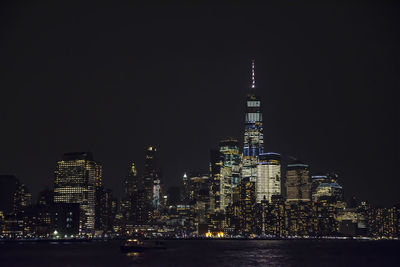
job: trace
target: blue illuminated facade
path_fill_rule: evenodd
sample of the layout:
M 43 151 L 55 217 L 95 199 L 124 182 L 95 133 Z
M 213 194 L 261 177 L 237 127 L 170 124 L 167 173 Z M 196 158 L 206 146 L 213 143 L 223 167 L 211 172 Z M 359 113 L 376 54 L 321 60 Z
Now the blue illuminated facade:
M 247 96 L 246 100 L 245 111 L 245 120 L 244 141 L 242 165 L 242 178 L 250 177 L 250 181 L 255 182 L 257 173 L 256 169 L 259 155 L 264 152 L 263 131 L 263 122 L 261 108 L 261 103 L 260 99 L 256 96 L 254 92 L 255 88 L 255 63 L 253 59 L 251 72 L 252 76 L 252 81 L 251 85 L 250 92 Z

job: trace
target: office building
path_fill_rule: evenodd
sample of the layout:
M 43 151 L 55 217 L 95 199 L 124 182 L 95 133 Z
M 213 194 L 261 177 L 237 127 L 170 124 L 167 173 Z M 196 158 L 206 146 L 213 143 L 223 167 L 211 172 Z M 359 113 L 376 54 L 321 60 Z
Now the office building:
M 286 201 L 311 201 L 311 181 L 309 171 L 309 166 L 301 162 L 296 160 L 288 164 L 286 174 Z
M 240 194 L 239 198 L 240 206 L 240 229 L 239 233 L 245 236 L 249 236 L 255 232 L 255 220 L 256 220 L 254 211 L 255 211 L 256 198 L 255 193 L 255 182 L 250 181 L 250 177 L 246 177 L 241 179 L 240 184 Z
M 242 178 L 250 177 L 250 181 L 255 182 L 256 178 L 258 157 L 262 153 L 264 149 L 263 132 L 263 121 L 261 109 L 261 102 L 259 98 L 255 93 L 255 62 L 253 59 L 251 67 L 251 84 L 250 91 L 246 98 L 245 115 L 244 145 L 243 149 L 242 168 Z
M 237 140 L 233 138 L 225 138 L 220 141 L 219 146 L 219 150 L 223 155 L 224 159 L 223 166 L 227 175 L 226 179 L 229 179 L 232 186 L 232 188 L 238 186 L 240 177 L 240 160 L 239 145 Z
M 150 214 L 156 209 L 160 208 L 162 192 L 161 191 L 161 180 L 160 173 L 156 166 L 156 156 L 157 148 L 151 145 L 147 148 L 145 156 L 145 162 L 143 178 L 144 187 L 146 194 L 146 200 L 149 211 Z
M 229 202 L 231 198 L 231 182 L 229 178 L 229 174 L 226 169 L 223 168 L 224 162 L 224 155 L 218 150 L 210 150 L 210 181 L 211 179 L 210 188 L 210 198 L 211 204 L 210 202 L 211 211 L 216 212 L 225 212 L 225 209 Z
M 80 205 L 80 235 L 91 236 L 94 234 L 95 224 L 95 196 L 96 184 L 101 183 L 101 164 L 94 161 L 92 153 L 88 152 L 76 152 L 74 153 L 65 153 L 61 161 L 58 161 L 55 173 L 54 190 L 54 203 L 76 203 Z
M 264 153 L 259 155 L 259 160 L 257 164 L 256 194 L 256 203 L 261 203 L 264 199 L 271 203 L 272 195 L 281 195 L 281 157 L 279 153 Z

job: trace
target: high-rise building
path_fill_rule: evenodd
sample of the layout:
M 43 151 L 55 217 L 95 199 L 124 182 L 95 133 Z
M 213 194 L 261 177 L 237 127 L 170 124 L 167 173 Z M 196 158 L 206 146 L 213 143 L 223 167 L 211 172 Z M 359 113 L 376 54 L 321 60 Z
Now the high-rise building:
M 257 164 L 257 169 L 256 192 L 256 202 L 260 203 L 264 200 L 271 202 L 272 195 L 281 195 L 281 157 L 279 153 L 264 153 L 259 155 L 259 161 Z
M 237 140 L 233 138 L 225 138 L 220 141 L 219 146 L 219 150 L 223 155 L 224 159 L 223 168 L 226 169 L 228 176 L 227 178 L 231 180 L 231 184 L 233 188 L 234 187 L 238 186 L 240 178 L 240 160 L 239 145 Z
M 190 197 L 189 194 L 189 179 L 187 173 L 184 173 L 182 180 L 183 182 L 182 199 L 184 204 L 188 204 L 189 202 Z
M 129 168 L 127 177 L 125 180 L 125 186 L 126 200 L 129 205 L 126 216 L 127 223 L 130 223 L 137 226 L 149 223 L 151 206 L 148 197 L 148 189 L 146 192 L 144 185 L 144 179 L 138 175 L 135 163 L 132 163 Z
M 246 177 L 241 179 L 239 187 L 240 187 L 240 194 L 239 198 L 240 206 L 240 233 L 244 235 L 249 235 L 254 233 L 255 219 L 256 219 L 254 215 L 256 201 L 255 192 L 255 182 L 250 181 L 250 177 Z
M 324 199 L 330 198 L 333 201 L 342 201 L 343 199 L 343 188 L 337 183 L 321 183 L 316 189 L 312 196 L 312 200 L 315 201 L 325 198 Z
M 95 226 L 95 196 L 96 184 L 101 181 L 101 164 L 94 161 L 92 153 L 88 152 L 77 152 L 73 153 L 65 153 L 61 161 L 58 161 L 55 173 L 54 190 L 54 203 L 75 203 L 80 204 L 81 215 L 80 218 L 80 234 L 89 236 L 93 235 Z
M 288 199 L 285 203 L 285 222 L 286 234 L 290 236 L 308 236 L 313 233 L 312 216 L 312 206 L 311 201 L 288 201 Z
M 23 209 L 31 205 L 31 200 L 32 196 L 25 185 L 19 182 L 17 190 L 14 195 L 14 211 L 17 212 L 23 212 Z
M 312 200 L 315 201 L 319 200 L 323 198 L 327 199 L 328 198 L 332 201 L 343 201 L 343 188 L 337 183 L 338 175 L 334 172 L 326 174 L 319 174 L 311 176 L 312 185 L 311 186 Z
M 211 204 L 210 202 L 211 211 L 216 212 L 224 212 L 226 207 L 229 203 L 230 196 L 231 190 L 231 184 L 228 178 L 227 179 L 228 175 L 223 168 L 224 160 L 224 155 L 220 151 L 216 150 L 210 150 L 210 181 L 211 179 L 210 188 L 210 198 Z
M 13 212 L 15 213 L 22 212 L 24 208 L 25 208 L 31 205 L 31 193 L 27 190 L 26 186 L 17 179 L 15 175 L 0 175 L 0 210 L 4 215 L 8 215 L 8 214 Z
M 245 112 L 245 122 L 244 137 L 241 172 L 241 179 L 239 183 L 240 189 L 240 214 L 241 218 L 240 225 L 240 233 L 247 235 L 254 233 L 255 227 L 254 215 L 256 200 L 255 184 L 257 179 L 257 163 L 259 160 L 259 155 L 263 153 L 264 149 L 263 136 L 263 122 L 261 108 L 261 102 L 259 98 L 255 93 L 255 61 L 252 59 L 251 66 L 251 84 L 249 92 L 246 99 Z
M 96 235 L 103 234 L 110 227 L 106 224 L 108 223 L 108 219 L 107 215 L 109 210 L 110 202 L 110 197 L 111 192 L 103 187 L 102 176 L 102 168 L 100 164 L 97 164 L 97 167 L 95 169 L 95 225 Z
M 15 175 L 0 175 L 0 210 L 4 215 L 8 215 L 9 213 L 13 212 L 15 208 L 14 204 L 14 200 L 15 192 L 17 191 L 19 182 Z
M 328 176 L 325 174 L 321 173 L 317 173 L 317 174 L 311 176 L 311 183 L 312 181 L 311 189 L 312 197 L 315 193 L 316 189 L 321 183 L 325 183 L 328 182 Z
M 98 187 L 96 187 L 96 192 L 95 199 L 96 197 L 95 214 L 95 226 L 96 232 L 100 234 L 104 234 L 111 231 L 111 226 L 112 220 L 111 209 L 112 193 L 110 189 L 106 189 L 102 186 Z
M 207 174 L 197 173 L 190 173 L 188 180 L 189 203 L 191 208 L 191 220 L 193 223 L 194 228 L 197 234 L 202 233 L 202 229 L 207 229 L 207 223 L 209 219 L 210 197 L 210 178 Z
M 156 167 L 156 151 L 157 151 L 156 147 L 151 145 L 147 148 L 145 156 L 144 176 L 144 188 L 146 192 L 146 196 L 147 200 L 150 210 L 160 208 L 162 192 L 161 191 L 161 179 L 159 170 Z
M 250 89 L 250 93 L 247 95 L 245 113 L 245 120 L 244 143 L 242 165 L 242 178 L 250 177 L 250 181 L 255 182 L 257 173 L 256 168 L 258 160 L 259 155 L 264 152 L 263 129 L 263 122 L 261 108 L 261 102 L 259 98 L 254 92 L 255 88 L 255 62 L 256 61 L 252 60 L 251 74 L 252 80 Z
M 137 170 L 134 162 L 133 164 L 133 161 L 128 172 L 128 174 L 125 180 L 125 193 L 128 197 L 129 196 L 133 194 L 137 191 L 139 183 L 139 178 L 137 174 Z
M 286 201 L 311 201 L 311 181 L 309 171 L 309 166 L 297 160 L 287 165 L 286 180 Z

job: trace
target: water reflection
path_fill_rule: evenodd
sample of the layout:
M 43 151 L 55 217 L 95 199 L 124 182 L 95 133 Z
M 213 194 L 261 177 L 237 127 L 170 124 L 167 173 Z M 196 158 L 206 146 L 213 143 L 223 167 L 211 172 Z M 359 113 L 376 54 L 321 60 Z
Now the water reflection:
M 130 266 L 134 266 L 141 265 L 145 263 L 145 256 L 143 252 L 127 252 L 129 253 L 125 253 L 123 257 L 125 262 L 124 266 L 125 265 Z
M 120 241 L 81 243 L 26 243 L 22 244 L 14 243 L 0 244 L 0 266 L 47 266 L 70 267 L 105 266 L 189 266 L 193 267 L 200 266 L 309 266 L 383 266 L 398 266 L 398 252 L 400 248 L 400 243 L 396 241 L 366 241 L 361 242 L 349 240 L 322 241 L 312 240 L 291 240 L 287 241 L 251 240 L 167 240 L 168 250 L 151 250 L 143 252 L 130 252 L 125 254 L 120 252 Z
M 138 252 L 130 252 L 125 254 L 128 256 L 131 257 L 137 257 L 141 254 Z

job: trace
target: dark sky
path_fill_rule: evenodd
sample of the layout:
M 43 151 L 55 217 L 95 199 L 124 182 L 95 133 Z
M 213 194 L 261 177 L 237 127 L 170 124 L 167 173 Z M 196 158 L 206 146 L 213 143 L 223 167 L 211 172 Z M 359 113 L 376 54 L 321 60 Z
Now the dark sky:
M 21 5 L 3 4 L 0 8 L 0 41 L 1 139 L 0 172 L 16 174 L 35 194 L 46 186 L 52 187 L 56 163 L 65 151 L 93 151 L 96 160 L 104 164 L 104 183 L 118 194 L 122 193 L 122 182 L 131 161 L 137 162 L 141 171 L 145 149 L 148 144 L 157 144 L 166 185 L 177 184 L 185 170 L 204 170 L 208 168 L 209 149 L 216 148 L 219 138 L 232 135 L 242 141 L 244 114 L 244 99 L 250 80 L 250 59 L 256 58 L 257 91 L 263 101 L 265 150 L 279 152 L 286 156 L 294 156 L 311 165 L 312 172 L 337 171 L 347 197 L 354 195 L 377 204 L 389 205 L 400 202 L 399 111 L 397 94 L 399 83 L 399 7 L 392 4 L 358 4 L 296 5 L 242 6 L 238 3 L 227 6 L 181 6 L 177 5 L 149 6 L 109 5 L 83 6 L 66 2 L 62 5 L 28 4 Z

